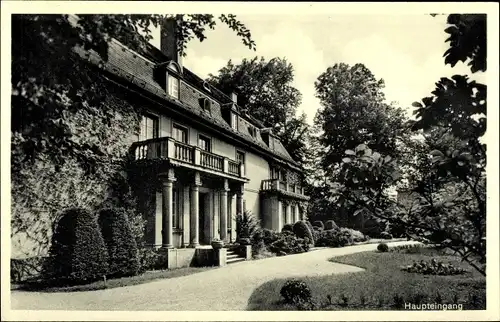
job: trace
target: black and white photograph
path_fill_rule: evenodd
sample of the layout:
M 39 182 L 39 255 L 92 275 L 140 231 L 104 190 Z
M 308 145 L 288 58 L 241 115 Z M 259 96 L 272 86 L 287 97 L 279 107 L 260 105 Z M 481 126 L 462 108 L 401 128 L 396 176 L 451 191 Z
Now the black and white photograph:
M 307 320 L 499 320 L 498 115 L 498 3 L 397 3 L 274 2 L 2 1 L 2 320 Z M 487 120 L 487 103 L 493 106 Z

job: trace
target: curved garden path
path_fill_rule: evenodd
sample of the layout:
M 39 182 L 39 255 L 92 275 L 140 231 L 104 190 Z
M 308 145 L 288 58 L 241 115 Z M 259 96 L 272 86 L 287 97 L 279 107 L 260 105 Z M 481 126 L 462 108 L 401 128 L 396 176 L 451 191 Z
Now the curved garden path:
M 341 248 L 323 248 L 301 254 L 243 262 L 191 275 L 168 279 L 159 280 L 139 285 L 95 291 L 64 293 L 47 293 L 20 291 L 11 291 L 11 310 L 94 310 L 99 311 L 111 310 L 130 311 L 134 310 L 163 311 L 175 310 L 186 311 L 246 310 L 247 302 L 254 289 L 266 282 L 278 278 L 338 274 L 361 271 L 361 268 L 342 264 L 334 263 L 327 261 L 332 257 L 367 251 L 375 250 L 378 244 L 366 244 Z M 415 242 L 406 242 L 388 243 L 391 247 Z

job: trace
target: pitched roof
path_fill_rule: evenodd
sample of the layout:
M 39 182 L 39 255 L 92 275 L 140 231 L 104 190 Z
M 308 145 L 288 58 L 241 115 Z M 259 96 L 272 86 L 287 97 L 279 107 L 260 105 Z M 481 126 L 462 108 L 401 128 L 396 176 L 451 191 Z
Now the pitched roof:
M 270 148 L 263 140 L 258 130 L 254 137 L 248 129 L 249 124 L 260 126 L 259 121 L 251 117 L 242 117 L 237 131 L 230 127 L 221 115 L 221 105 L 232 103 L 232 99 L 211 85 L 209 93 L 203 86 L 203 80 L 187 68 L 183 68 L 183 81 L 216 102 L 210 114 L 205 113 L 201 107 L 197 104 L 177 100 L 168 96 L 165 90 L 158 82 L 155 77 L 155 69 L 158 64 L 164 63 L 167 59 L 159 50 L 151 48 L 150 55 L 142 55 L 128 48 L 116 40 L 112 40 L 109 44 L 108 55 L 108 61 L 104 62 L 98 54 L 94 50 L 86 51 L 81 48 L 75 49 L 82 57 L 106 71 L 125 80 L 162 99 L 166 102 L 176 105 L 211 123 L 215 126 L 230 132 L 234 135 L 270 153 L 291 166 L 298 167 L 297 161 L 293 160 L 288 152 L 278 139 Z M 163 55 L 163 61 L 159 61 Z

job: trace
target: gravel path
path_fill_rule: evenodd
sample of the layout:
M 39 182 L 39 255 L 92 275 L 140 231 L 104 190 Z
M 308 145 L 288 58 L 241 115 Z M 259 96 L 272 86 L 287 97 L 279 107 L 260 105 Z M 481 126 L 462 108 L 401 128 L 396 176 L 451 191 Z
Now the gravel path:
M 25 310 L 111 310 L 130 311 L 134 310 L 161 311 L 173 310 L 194 311 L 245 310 L 250 296 L 257 287 L 270 280 L 279 278 L 349 273 L 364 270 L 357 267 L 329 262 L 328 258 L 360 252 L 375 250 L 378 244 L 366 244 L 341 248 L 333 248 L 317 249 L 308 253 L 237 263 L 228 266 L 191 275 L 151 282 L 144 284 L 98 291 L 63 293 L 46 293 L 19 291 L 11 291 L 11 308 Z M 393 246 L 408 244 L 414 242 L 395 242 L 388 245 Z

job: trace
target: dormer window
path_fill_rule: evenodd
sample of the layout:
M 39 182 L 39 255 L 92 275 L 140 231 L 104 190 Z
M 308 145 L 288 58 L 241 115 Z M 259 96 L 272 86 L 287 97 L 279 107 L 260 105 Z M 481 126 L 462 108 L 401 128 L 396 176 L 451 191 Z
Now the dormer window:
M 167 81 L 168 95 L 177 99 L 179 99 L 179 79 L 173 75 L 167 74 Z
M 209 84 L 205 81 L 204 83 L 203 81 L 203 87 L 206 91 L 211 92 Z
M 231 113 L 231 127 L 235 130 L 237 130 L 238 126 L 237 121 L 238 123 L 238 118 L 237 114 L 233 113 Z
M 252 126 L 250 126 L 248 127 L 249 133 L 250 133 L 252 137 L 256 137 L 256 128 Z
M 200 104 L 200 106 L 204 111 L 209 112 L 211 111 L 211 101 L 209 99 L 205 98 L 200 98 L 199 102 Z

